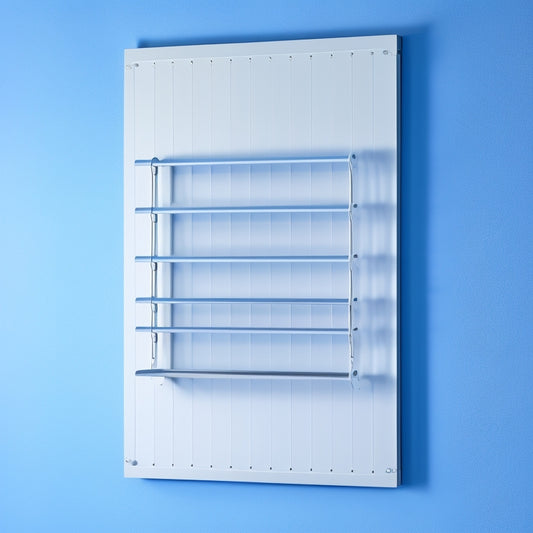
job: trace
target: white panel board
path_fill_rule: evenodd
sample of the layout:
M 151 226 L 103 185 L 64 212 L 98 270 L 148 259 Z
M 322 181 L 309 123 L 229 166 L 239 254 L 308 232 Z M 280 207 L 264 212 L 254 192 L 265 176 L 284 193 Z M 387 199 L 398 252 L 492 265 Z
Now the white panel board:
M 125 51 L 125 475 L 131 477 L 220 480 L 392 487 L 400 483 L 398 392 L 398 130 L 399 39 L 395 36 L 156 48 Z M 247 164 L 214 164 L 229 159 Z

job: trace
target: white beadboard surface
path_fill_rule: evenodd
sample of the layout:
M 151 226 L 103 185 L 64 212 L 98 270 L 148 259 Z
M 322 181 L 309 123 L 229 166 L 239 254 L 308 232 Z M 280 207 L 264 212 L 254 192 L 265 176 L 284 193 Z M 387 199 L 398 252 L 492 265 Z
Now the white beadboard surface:
M 125 354 L 125 476 L 132 477 L 394 487 L 400 483 L 399 422 L 398 283 L 399 39 L 396 35 L 332 39 L 136 49 L 125 52 Z M 256 256 L 348 256 L 351 235 L 354 258 L 352 276 L 353 306 L 353 379 L 196 379 L 135 376 L 135 372 L 151 367 L 152 337 L 135 327 L 151 326 L 151 306 L 134 300 L 150 296 L 151 262 L 135 262 L 135 256 L 150 256 L 150 213 L 135 213 L 135 209 L 152 206 L 151 167 L 135 165 L 135 160 L 202 160 L 338 156 L 356 155 L 353 165 L 353 220 L 350 234 L 348 213 L 299 211 L 160 213 L 157 222 L 157 255 L 185 257 Z M 159 167 L 155 205 L 169 208 L 218 207 L 349 206 L 350 171 L 348 162 Z M 348 335 L 213 332 L 158 333 L 156 366 L 169 369 L 347 372 L 351 369 Z M 349 299 L 349 262 L 260 262 L 179 262 L 158 264 L 156 296 L 168 298 L 324 298 Z M 159 303 L 157 327 L 345 329 L 349 327 L 347 304 L 267 303 Z

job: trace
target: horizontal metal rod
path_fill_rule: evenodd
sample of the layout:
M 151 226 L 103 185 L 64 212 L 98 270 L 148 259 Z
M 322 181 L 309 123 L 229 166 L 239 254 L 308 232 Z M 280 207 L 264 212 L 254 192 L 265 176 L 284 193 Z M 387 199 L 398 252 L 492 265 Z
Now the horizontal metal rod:
M 320 335 L 347 335 L 349 331 L 345 328 L 269 328 L 231 327 L 168 327 L 160 326 L 156 327 L 144 326 L 138 326 L 135 331 L 140 332 L 177 333 L 203 333 L 226 334 L 287 334 L 291 335 L 295 334 Z
M 258 206 L 236 207 L 143 207 L 139 207 L 134 210 L 138 214 L 148 214 L 152 213 L 161 214 L 213 214 L 264 213 L 268 214 L 281 213 L 348 213 L 349 209 L 347 206 L 331 205 L 329 206 Z
M 186 370 L 164 369 L 148 369 L 136 371 L 136 376 L 155 377 L 181 378 L 228 379 L 318 379 L 325 380 L 338 379 L 349 380 L 351 375 L 347 372 L 311 372 L 283 371 L 219 370 Z
M 136 256 L 134 261 L 141 262 L 181 263 L 324 263 L 347 262 L 349 257 L 346 255 L 334 256 L 234 256 L 210 257 L 196 256 L 192 257 L 168 256 Z
M 251 159 L 216 159 L 212 160 L 204 159 L 190 159 L 186 160 L 174 159 L 165 159 L 159 160 L 155 158 L 151 160 L 135 160 L 135 166 L 153 166 L 162 167 L 167 166 L 171 167 L 196 166 L 211 166 L 234 165 L 260 165 L 283 164 L 306 164 L 329 163 L 344 163 L 348 164 L 350 161 L 350 155 L 345 156 L 331 156 L 288 158 L 282 157 L 269 159 L 265 158 Z
M 253 304 L 257 303 L 266 304 L 322 304 L 329 305 L 348 304 L 349 300 L 346 298 L 189 298 L 137 297 L 136 303 L 184 304 Z

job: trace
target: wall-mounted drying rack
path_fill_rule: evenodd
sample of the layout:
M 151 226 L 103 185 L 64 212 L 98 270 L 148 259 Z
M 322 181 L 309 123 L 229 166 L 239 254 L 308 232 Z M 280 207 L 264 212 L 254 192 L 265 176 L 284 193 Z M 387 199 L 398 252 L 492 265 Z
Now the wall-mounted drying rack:
M 126 477 L 390 487 L 400 484 L 399 437 L 399 134 L 400 40 L 396 35 L 133 49 L 125 53 L 124 148 L 124 467 Z
M 179 378 L 304 379 L 349 380 L 357 374 L 354 365 L 354 305 L 357 300 L 353 292 L 354 261 L 358 258 L 354 252 L 353 211 L 358 205 L 354 203 L 353 166 L 356 155 L 344 156 L 256 159 L 210 160 L 137 160 L 134 165 L 150 167 L 151 183 L 151 206 L 135 207 L 136 215 L 150 215 L 150 254 L 135 256 L 136 263 L 150 263 L 150 295 L 136 298 L 136 304 L 151 304 L 150 325 L 137 325 L 136 332 L 152 334 L 151 368 L 136 370 L 136 376 Z M 345 354 L 343 368 L 309 370 L 278 368 L 216 368 L 216 364 L 209 368 L 195 368 L 194 353 L 191 354 L 192 368 L 162 368 L 158 366 L 158 341 L 161 334 L 176 335 L 208 334 L 211 339 L 217 335 L 245 335 L 249 338 L 261 336 L 261 341 L 277 336 L 342 337 L 345 341 L 344 346 Z M 330 171 L 330 179 L 341 179 L 345 192 L 343 203 L 323 203 L 323 198 L 308 205 L 287 203 L 276 205 L 216 205 L 217 200 L 213 197 L 209 206 L 163 205 L 158 204 L 160 180 L 180 179 L 172 172 L 185 168 L 192 174 L 197 167 L 212 172 L 214 168 L 223 169 L 230 175 L 235 167 L 243 167 L 252 175 L 255 169 L 267 174 L 262 187 L 272 187 L 272 169 L 276 168 L 276 174 L 282 182 L 288 183 L 294 172 L 303 172 L 311 176 L 316 172 Z M 236 297 L 229 293 L 226 297 L 163 296 L 161 286 L 166 293 L 165 283 L 158 279 L 161 264 L 183 266 L 208 265 L 211 269 L 219 265 L 262 265 L 269 269 L 271 281 L 275 285 L 276 277 L 271 268 L 282 264 L 291 269 L 291 265 L 304 264 L 310 269 L 317 264 L 332 269 L 335 264 L 345 271 L 327 270 L 330 286 L 343 284 L 344 298 L 337 294 L 306 297 L 294 297 L 290 294 L 279 295 L 275 286 L 269 287 L 277 296 Z M 244 255 L 233 253 L 231 242 L 225 243 L 225 254 L 160 254 L 158 249 L 160 216 L 169 216 L 167 224 L 173 231 L 175 217 L 207 217 L 211 228 L 217 217 L 248 217 L 247 224 L 255 216 L 270 216 L 270 241 L 272 241 L 272 217 L 279 215 L 295 217 L 305 226 L 303 232 L 308 242 L 306 253 L 267 253 Z M 283 327 L 240 325 L 233 324 L 220 326 L 177 322 L 173 317 L 180 313 L 169 312 L 171 324 L 162 324 L 159 315 L 159 305 L 186 306 L 191 310 L 198 306 L 240 306 L 267 306 L 272 320 L 275 313 L 274 306 L 287 306 L 308 311 L 315 306 L 330 306 L 330 325 L 298 327 L 288 324 Z M 312 220 L 315 215 L 330 215 L 331 242 L 320 241 L 318 251 L 313 249 L 313 227 L 322 221 Z M 321 253 L 338 241 L 337 233 L 343 234 L 344 242 L 336 253 Z M 338 312 L 332 312 L 339 307 L 344 308 L 342 328 L 338 326 L 339 319 Z M 169 166 L 170 174 L 161 178 L 159 170 Z M 171 273 L 168 285 L 172 285 L 170 279 L 179 273 Z M 288 218 L 289 225 L 296 219 Z M 312 292 L 317 288 L 309 287 L 308 291 Z M 172 355 L 164 360 L 172 361 Z

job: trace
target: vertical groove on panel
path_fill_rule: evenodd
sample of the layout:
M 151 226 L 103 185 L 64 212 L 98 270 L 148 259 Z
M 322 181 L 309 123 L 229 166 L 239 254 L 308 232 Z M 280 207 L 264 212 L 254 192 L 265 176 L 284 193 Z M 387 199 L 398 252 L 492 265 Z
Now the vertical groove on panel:
M 250 121 L 248 133 L 249 137 L 249 152 L 251 157 L 254 141 L 254 119 L 255 101 L 254 86 L 253 82 L 254 78 L 253 73 L 253 64 L 251 56 L 248 61 L 249 65 L 249 79 L 250 101 L 250 112 L 249 119 Z M 254 424 L 252 418 L 252 410 L 253 400 L 256 390 L 250 381 L 249 383 L 247 409 L 248 407 L 248 455 L 250 464 L 254 459 L 252 451 L 253 450 Z M 251 190 L 252 169 L 250 168 L 250 173 L 248 176 L 248 190 Z
M 153 130 L 152 145 L 152 154 L 156 154 L 156 82 L 155 61 L 152 66 L 153 74 L 153 91 L 152 114 L 152 126 Z M 156 380 L 152 380 L 153 408 L 153 445 L 152 466 L 155 466 L 156 448 L 156 427 L 157 405 L 157 401 Z M 152 202 L 156 201 L 154 197 L 152 197 Z M 157 352 L 155 352 L 156 356 L 157 358 Z
M 375 157 L 375 103 L 374 99 L 375 89 L 375 66 L 374 62 L 375 56 L 374 52 L 371 52 L 371 75 L 370 79 L 371 87 L 371 128 L 372 150 L 373 161 Z M 375 389 L 374 382 L 372 379 L 371 384 L 371 434 L 372 468 L 372 473 L 374 473 L 375 465 L 375 422 L 374 418 L 375 414 L 374 404 L 375 400 L 374 397 Z M 373 286 L 371 296 L 375 297 L 374 288 Z M 374 243 L 376 239 L 372 238 L 372 242 Z M 372 255 L 375 250 L 372 248 Z M 373 196 L 375 200 L 375 190 Z
M 171 113 L 172 135 L 172 156 L 175 152 L 175 104 L 175 64 L 173 60 L 171 63 Z M 174 383 L 171 384 L 171 395 L 172 399 L 171 414 L 171 466 L 173 467 L 175 463 L 175 394 L 176 388 Z M 170 292 L 169 296 L 173 298 L 174 276 L 174 268 L 172 264 L 170 267 Z M 175 254 L 173 240 L 173 220 L 170 216 L 170 236 L 171 241 L 170 250 L 169 250 L 171 254 Z M 174 306 L 171 306 L 170 315 L 171 323 L 174 323 Z M 171 355 L 170 368 L 174 368 L 174 361 Z M 171 338 L 171 351 L 172 355 L 174 350 L 173 341 Z M 173 174 L 171 169 L 171 179 L 173 179 Z M 173 190 L 173 184 L 171 180 L 171 186 Z
M 212 156 L 213 149 L 214 123 L 214 98 L 213 75 L 213 59 L 211 59 L 209 69 L 209 83 L 210 115 L 209 119 L 210 125 L 209 148 L 209 155 Z M 213 464 L 213 458 L 214 413 L 213 404 L 213 382 L 209 379 L 209 399 L 210 421 L 211 430 L 210 433 L 209 456 L 209 460 L 206 464 Z M 213 214 L 208 215 L 208 239 L 209 247 L 208 252 L 210 256 L 213 255 L 212 226 Z M 208 196 L 209 200 L 209 205 L 213 205 L 213 170 L 211 166 L 209 169 L 209 192 Z M 213 265 L 208 264 L 209 288 L 209 297 L 213 297 Z M 210 368 L 213 368 L 213 336 L 209 335 L 208 339 L 209 351 L 209 362 Z M 213 326 L 212 319 L 212 305 L 208 305 L 209 313 L 208 320 L 209 326 Z M 214 345 L 218 347 L 218 342 Z
M 350 51 L 350 104 L 351 108 L 350 121 L 350 153 L 356 150 L 354 137 L 355 117 L 355 100 L 354 73 L 354 52 Z M 353 406 L 355 397 L 354 388 L 355 386 L 353 380 L 350 385 L 350 410 L 351 414 L 350 419 L 350 434 L 351 438 L 350 449 L 350 463 L 349 467 L 353 473 L 354 465 L 354 431 L 355 427 L 354 416 L 354 408 Z M 359 354 L 354 354 L 354 367 L 355 365 Z M 353 273 L 352 274 L 352 285 L 354 289 L 358 286 L 354 284 Z M 352 235 L 352 246 L 355 250 L 354 241 L 354 235 Z M 352 179 L 352 195 L 354 190 L 353 177 Z M 349 305 L 353 305 L 353 301 Z M 359 200 L 355 199 L 356 203 Z
M 257 391 L 251 381 L 248 384 L 248 400 L 250 436 L 249 442 L 250 446 L 249 451 L 249 465 L 251 465 L 254 460 L 253 453 L 253 424 L 254 420 L 253 413 L 253 398 Z M 252 368 L 252 352 L 257 352 L 255 339 L 254 339 L 249 335 L 247 335 L 247 340 L 248 368 Z M 247 234 L 245 241 L 247 248 L 246 253 L 250 253 L 251 233 L 251 214 L 245 215 Z M 252 266 L 249 264 L 244 267 L 246 268 L 248 277 L 248 284 L 247 289 L 248 295 L 252 295 Z M 250 204 L 252 186 L 251 179 L 251 171 L 248 175 L 248 204 Z M 245 306 L 247 311 L 246 323 L 251 326 L 251 305 L 249 304 Z
M 330 409 L 331 430 L 329 431 L 330 451 L 330 469 L 333 469 L 334 460 L 333 456 L 334 452 L 333 441 L 333 422 L 335 418 L 333 396 L 334 385 L 332 381 L 329 383 Z M 330 337 L 330 370 L 333 371 L 334 347 L 333 337 Z M 334 282 L 333 284 L 334 276 L 333 265 L 330 265 L 330 293 L 333 293 Z M 335 242 L 334 239 L 333 214 L 330 214 L 331 242 Z M 330 327 L 334 327 L 333 307 L 329 306 L 330 322 Z M 333 189 L 333 165 L 331 165 L 331 173 L 329 179 L 330 189 Z
M 268 139 L 269 150 L 270 152 L 273 144 L 273 125 L 274 109 L 273 86 L 272 82 L 274 69 L 271 60 L 269 66 L 268 84 L 270 97 L 269 106 Z M 267 383 L 268 391 L 267 399 L 268 413 L 268 424 L 270 428 L 268 443 L 268 459 L 265 461 L 272 466 L 273 433 L 272 412 L 272 380 Z M 269 174 L 268 201 L 269 205 L 273 205 L 272 184 L 273 176 L 272 165 L 270 165 Z M 272 215 L 268 215 L 268 241 L 266 244 L 269 250 L 271 250 L 272 242 Z M 269 360 L 268 367 L 272 368 L 272 336 L 268 336 L 267 345 L 268 343 L 268 358 Z M 272 283 L 272 267 L 267 265 L 269 273 L 268 290 L 264 292 L 268 295 L 271 293 Z M 259 465 L 265 467 L 265 465 Z
M 154 414 L 153 418 L 154 422 L 153 435 L 153 455 L 152 466 L 156 466 L 157 450 L 157 435 L 158 393 L 156 381 L 161 381 L 157 379 L 152 381 L 153 383 L 153 408 Z M 156 143 L 157 129 L 157 91 L 156 68 L 156 64 L 154 61 L 152 66 L 153 74 L 153 146 L 152 153 L 155 157 L 157 147 Z M 152 205 L 157 205 L 157 184 L 158 178 L 156 175 L 155 180 L 155 195 L 152 196 Z M 154 238 L 156 247 L 154 253 L 158 253 L 157 245 L 158 241 L 157 235 L 158 231 L 156 228 Z M 158 359 L 160 355 L 158 352 L 156 344 L 155 351 L 155 364 L 159 363 Z M 152 295 L 157 296 L 157 282 L 152 290 L 156 293 Z M 158 326 L 158 322 L 154 322 L 154 326 Z
M 309 468 L 312 470 L 314 462 L 314 435 L 315 427 L 314 420 L 315 412 L 314 408 L 315 394 L 315 385 L 310 383 L 309 387 L 310 391 L 309 395 L 310 399 L 309 403 L 310 407 L 310 439 L 309 462 Z M 309 57 L 309 72 L 310 70 L 309 79 L 310 80 L 309 87 L 310 92 L 309 105 L 309 112 L 310 120 L 309 124 L 310 140 L 308 149 L 313 149 L 313 99 L 314 95 L 313 80 L 313 69 L 312 54 Z M 313 170 L 311 165 L 309 170 L 310 176 L 311 189 L 312 191 L 313 175 Z M 312 360 L 312 350 L 309 350 L 309 368 L 312 368 L 313 361 Z M 311 340 L 310 343 L 312 347 L 314 340 Z
M 329 429 L 328 433 L 329 441 L 329 465 L 323 465 L 331 470 L 333 464 L 333 423 L 334 417 L 333 406 L 333 384 L 331 381 L 326 384 L 330 405 L 328 421 Z M 324 109 L 327 109 L 327 117 L 324 122 L 325 129 L 329 132 L 329 137 L 333 139 L 332 118 L 332 102 L 333 96 L 330 92 L 331 85 L 329 82 L 327 85 L 326 97 L 327 103 L 325 102 L 320 106 Z M 326 61 L 325 71 L 327 69 L 327 79 L 331 81 L 332 59 L 333 55 L 329 53 L 329 57 Z M 329 365 L 331 370 L 333 359 L 333 337 L 329 338 Z M 333 281 L 334 271 L 333 266 L 331 263 L 329 266 L 330 292 L 333 288 Z M 331 237 L 330 235 L 331 242 L 334 242 L 333 217 L 331 213 L 329 217 Z M 331 194 L 332 184 L 332 174 L 329 174 L 326 185 L 324 183 L 324 188 L 331 190 L 327 191 Z M 330 327 L 333 327 L 333 318 L 332 309 L 330 306 Z
M 234 110 L 233 101 L 233 61 L 231 57 L 229 60 L 229 139 L 230 152 L 234 150 L 234 128 L 233 114 Z M 233 462 L 233 434 L 232 430 L 233 424 L 233 383 L 231 379 L 228 384 L 230 401 L 229 410 L 229 427 L 228 431 L 229 435 L 229 461 L 231 465 Z M 232 337 L 231 333 L 228 337 L 229 350 L 230 368 L 232 368 Z M 232 189 L 233 177 L 231 167 L 229 168 L 229 182 L 230 192 L 229 197 L 233 198 Z M 232 281 L 232 264 L 229 267 L 229 276 L 230 294 L 233 294 L 233 290 L 231 285 Z M 229 248 L 232 249 L 232 240 L 231 231 L 229 233 Z M 231 214 L 229 218 L 230 222 L 229 225 L 231 229 Z

